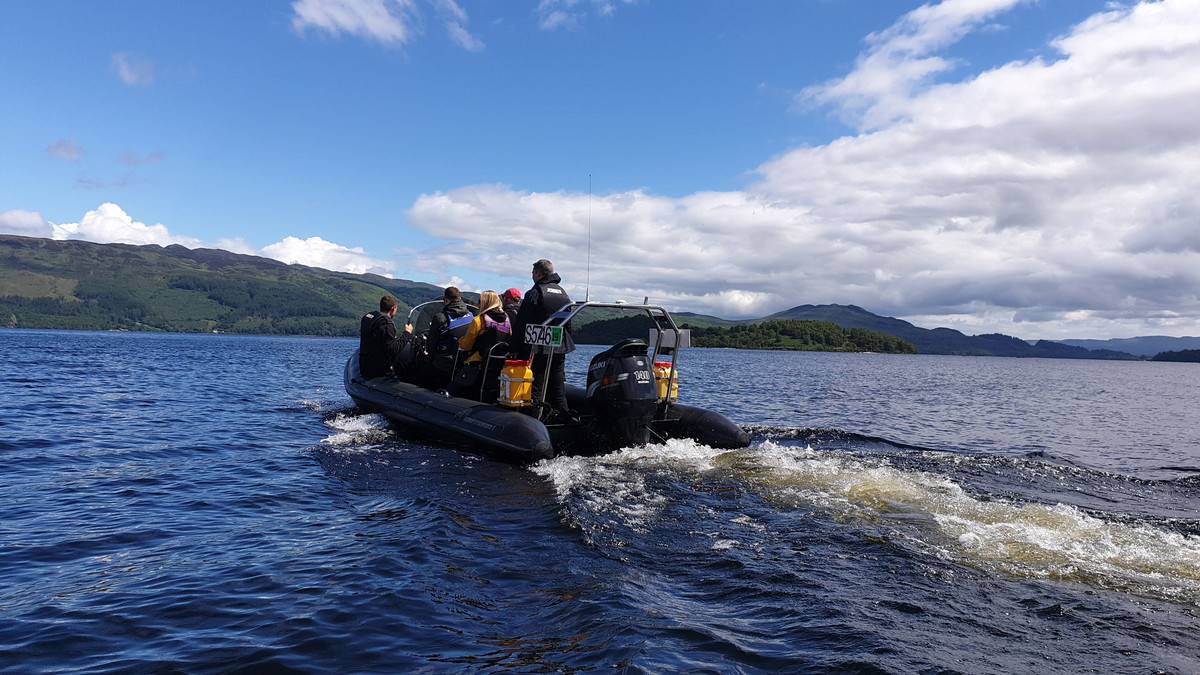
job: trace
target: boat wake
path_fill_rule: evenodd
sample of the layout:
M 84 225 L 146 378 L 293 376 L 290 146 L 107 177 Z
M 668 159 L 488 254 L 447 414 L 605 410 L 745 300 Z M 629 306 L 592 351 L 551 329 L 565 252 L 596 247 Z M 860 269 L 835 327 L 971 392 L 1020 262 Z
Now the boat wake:
M 348 412 L 338 412 L 326 417 L 324 424 L 334 432 L 321 441 L 323 445 L 343 448 L 357 446 L 366 446 L 383 442 L 393 435 L 388 421 L 383 415 L 375 414 L 355 414 Z
M 746 449 L 725 451 L 678 439 L 592 458 L 558 458 L 537 463 L 532 470 L 552 481 L 566 518 L 594 542 L 598 535 L 622 531 L 632 537 L 653 527 L 655 519 L 674 501 L 689 499 L 683 490 L 719 491 L 731 484 L 780 510 L 807 510 L 828 521 L 866 531 L 910 552 L 1010 577 L 1086 583 L 1093 586 L 1200 605 L 1200 536 L 1194 535 L 1196 523 L 1183 523 L 1180 529 L 1142 518 L 1092 512 L 1064 503 L 1049 504 L 979 493 L 934 471 L 899 466 L 899 456 L 856 453 L 842 449 L 821 449 L 766 439 Z M 745 528 L 745 541 L 719 537 L 710 548 L 724 550 L 776 536 L 761 526 Z M 716 511 L 709 517 L 736 522 L 748 516 Z M 951 463 L 971 462 L 971 456 L 954 455 Z

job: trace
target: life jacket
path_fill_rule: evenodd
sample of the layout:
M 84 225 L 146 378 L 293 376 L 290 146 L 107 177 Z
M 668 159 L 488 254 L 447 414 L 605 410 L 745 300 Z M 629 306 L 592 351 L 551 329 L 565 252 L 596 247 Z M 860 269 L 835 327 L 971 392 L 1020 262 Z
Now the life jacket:
M 539 303 L 543 311 L 544 317 L 549 317 L 567 305 L 571 304 L 571 299 L 565 290 L 558 283 L 550 282 L 540 282 L 535 285 L 539 293 Z
M 445 315 L 447 322 L 436 337 L 435 342 L 431 349 L 431 354 L 434 364 L 441 370 L 448 371 L 452 368 L 454 358 L 457 352 L 459 339 L 465 335 L 474 319 L 474 315 L 468 311 L 464 315 L 457 317 L 451 317 L 447 312 Z
M 479 354 L 482 359 L 487 359 L 492 348 L 499 342 L 510 342 L 512 331 L 511 323 L 505 314 L 503 321 L 498 321 L 485 312 L 482 316 L 482 331 L 476 339 L 474 344 L 473 351 Z
M 489 330 L 493 329 L 500 333 L 507 335 L 511 335 L 511 323 L 506 315 L 503 322 L 494 320 L 489 314 L 483 314 L 483 324 L 484 330 Z
M 560 277 L 556 274 L 551 274 L 544 280 L 535 284 L 535 288 L 539 295 L 537 304 L 541 310 L 541 316 L 536 318 L 538 324 L 572 303 L 568 294 L 558 283 Z M 564 341 L 561 347 L 552 348 L 555 354 L 566 354 L 575 350 L 575 345 L 571 333 L 571 327 L 568 323 L 564 328 Z

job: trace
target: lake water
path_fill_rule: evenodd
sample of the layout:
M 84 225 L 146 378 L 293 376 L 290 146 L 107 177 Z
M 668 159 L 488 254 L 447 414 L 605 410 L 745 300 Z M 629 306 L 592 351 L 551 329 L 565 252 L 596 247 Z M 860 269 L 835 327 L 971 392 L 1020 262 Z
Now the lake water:
M 0 330 L 0 671 L 287 670 L 314 672 L 518 670 L 949 672 L 1200 672 L 1200 364 L 690 350 L 681 356 L 683 399 L 724 412 L 754 432 L 752 448 L 729 452 L 677 441 L 593 458 L 561 458 L 530 467 L 511 466 L 413 436 L 353 407 L 340 382 L 352 340 Z M 594 348 L 582 348 L 569 365 L 577 378 Z

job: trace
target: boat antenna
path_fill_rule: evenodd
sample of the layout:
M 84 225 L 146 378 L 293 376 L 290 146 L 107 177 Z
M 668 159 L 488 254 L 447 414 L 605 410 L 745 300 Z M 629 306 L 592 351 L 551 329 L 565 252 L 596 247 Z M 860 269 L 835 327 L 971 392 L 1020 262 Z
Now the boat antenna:
M 592 176 L 590 172 L 588 175 L 588 212 L 587 235 L 587 262 L 586 273 L 585 302 L 590 301 L 590 270 L 591 248 L 592 207 Z

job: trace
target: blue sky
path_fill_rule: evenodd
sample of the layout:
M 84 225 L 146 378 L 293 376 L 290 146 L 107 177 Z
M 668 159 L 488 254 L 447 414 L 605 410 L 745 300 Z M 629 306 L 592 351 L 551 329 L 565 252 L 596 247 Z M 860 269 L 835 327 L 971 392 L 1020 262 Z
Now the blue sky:
M 326 259 L 298 254 L 311 236 L 364 253 L 327 259 L 326 266 L 354 269 L 359 259 L 397 276 L 476 287 L 523 285 L 539 234 L 511 224 L 555 230 L 557 211 L 524 212 L 516 206 L 586 194 L 589 174 L 608 229 L 597 240 L 608 267 L 602 288 L 613 294 L 659 296 L 681 308 L 747 316 L 806 302 L 856 302 L 875 310 L 961 327 L 1027 333 L 1085 332 L 1191 328 L 1196 318 L 1163 326 L 1163 306 L 1130 313 L 1126 305 L 1065 294 L 1050 307 L 1037 303 L 1038 287 L 1008 298 L 1002 279 L 1031 273 L 1011 260 L 993 284 L 969 296 L 929 293 L 920 281 L 939 274 L 931 244 L 922 246 L 923 266 L 883 270 L 840 248 L 835 285 L 793 275 L 784 259 L 766 274 L 752 265 L 771 251 L 748 251 L 740 267 L 695 260 L 642 283 L 635 248 L 618 243 L 621 213 L 643 218 L 627 228 L 654 260 L 693 235 L 702 249 L 707 225 L 688 221 L 691 201 L 707 194 L 738 195 L 794 209 L 775 225 L 781 241 L 817 226 L 804 219 L 825 198 L 778 186 L 776 169 L 815 149 L 825 162 L 843 144 L 864 144 L 909 122 L 940 85 L 955 86 L 1014 63 L 1047 66 L 1065 56 L 1053 43 L 1095 14 L 1119 12 L 1112 22 L 1134 23 L 1135 8 L 1115 10 L 1104 3 L 957 0 L 925 7 L 943 16 L 925 17 L 920 3 L 591 1 L 307 0 L 256 3 L 50 2 L 0 4 L 0 86 L 10 104 L 0 109 L 0 209 L 13 222 L 78 223 L 103 203 L 114 203 L 134 222 L 163 225 L 173 240 L 257 251 L 316 264 Z M 933 44 L 887 57 L 886 71 L 870 71 L 863 64 L 890 29 Z M 835 89 L 822 96 L 813 89 L 860 73 L 887 72 L 888 92 Z M 822 242 L 839 241 L 867 220 L 821 211 Z M 896 87 L 894 75 L 930 56 L 943 60 L 934 73 Z M 546 256 L 580 249 L 577 208 L 561 226 L 575 238 L 546 244 Z M 889 233 L 920 226 L 902 204 L 886 213 Z M 1068 287 L 1097 282 L 1055 265 L 1040 272 Z M 916 289 L 901 298 L 870 283 L 904 284 Z M 793 251 L 796 266 L 814 267 L 807 247 Z M 84 224 L 64 236 L 102 239 Z M 681 228 L 672 239 L 656 239 L 655 229 Z M 660 205 L 621 211 L 629 200 Z M 268 249 L 291 236 L 302 243 Z M 493 236 L 492 250 L 474 245 Z

